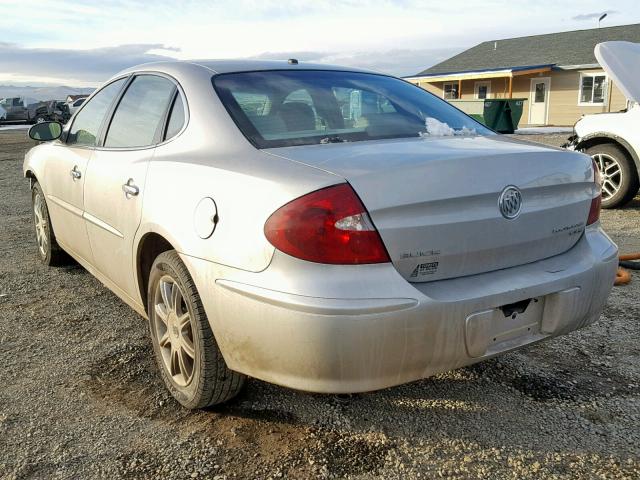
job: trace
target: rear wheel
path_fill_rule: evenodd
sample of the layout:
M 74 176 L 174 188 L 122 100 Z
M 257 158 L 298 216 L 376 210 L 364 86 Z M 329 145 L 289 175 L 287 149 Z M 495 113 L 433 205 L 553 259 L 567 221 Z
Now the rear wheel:
M 608 143 L 594 146 L 587 149 L 586 153 L 590 155 L 594 160 L 600 172 L 602 181 L 602 208 L 613 208 L 622 206 L 632 200 L 638 191 L 639 185 L 638 173 L 632 160 L 626 152 L 615 144 Z
M 199 295 L 191 276 L 175 251 L 171 250 L 158 255 L 152 266 L 149 280 L 148 301 L 149 326 L 156 360 L 162 377 L 171 394 L 186 408 L 201 408 L 227 401 L 239 393 L 245 381 L 244 375 L 230 370 L 223 359 L 212 332 Z
M 32 202 L 34 218 L 36 238 L 40 259 L 45 265 L 52 266 L 65 264 L 70 259 L 67 255 L 57 243 L 52 227 L 44 194 L 38 182 L 35 182 L 32 188 Z

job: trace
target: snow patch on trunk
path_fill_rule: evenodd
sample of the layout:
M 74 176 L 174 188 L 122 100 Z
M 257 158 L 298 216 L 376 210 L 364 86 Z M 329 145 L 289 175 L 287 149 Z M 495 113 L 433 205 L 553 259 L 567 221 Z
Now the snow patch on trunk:
M 420 137 L 427 137 L 436 136 L 440 137 L 445 136 L 472 136 L 477 135 L 476 129 L 468 129 L 466 126 L 459 130 L 456 130 L 452 128 L 446 123 L 431 117 L 427 117 L 425 121 L 425 132 L 419 132 Z

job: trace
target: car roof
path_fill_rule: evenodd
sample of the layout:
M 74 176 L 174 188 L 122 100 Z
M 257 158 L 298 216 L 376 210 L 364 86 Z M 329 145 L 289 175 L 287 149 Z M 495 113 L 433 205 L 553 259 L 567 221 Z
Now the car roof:
M 287 60 L 282 61 L 278 60 L 233 60 L 201 60 L 179 61 L 167 61 L 147 63 L 129 68 L 119 73 L 118 75 L 126 73 L 144 71 L 158 71 L 169 70 L 174 72 L 182 70 L 186 71 L 198 66 L 209 69 L 214 74 L 233 73 L 255 71 L 282 70 L 326 70 L 371 73 L 377 73 L 377 72 L 349 67 L 324 64 L 302 62 L 294 63 Z
M 206 60 L 192 62 L 205 66 L 217 73 L 229 73 L 253 71 L 280 70 L 295 70 L 299 69 L 351 71 L 358 72 L 366 72 L 366 70 L 359 69 L 351 67 L 305 62 L 291 63 L 287 60 Z

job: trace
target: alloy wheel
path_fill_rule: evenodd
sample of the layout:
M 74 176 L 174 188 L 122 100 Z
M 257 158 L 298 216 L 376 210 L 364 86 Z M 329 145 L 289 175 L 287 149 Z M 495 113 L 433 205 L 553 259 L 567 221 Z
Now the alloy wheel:
M 616 159 L 611 155 L 604 153 L 597 153 L 592 156 L 600 172 L 601 177 L 602 197 L 603 201 L 606 201 L 618 193 L 621 187 L 622 181 L 622 168 Z
M 156 331 L 156 336 L 165 368 L 176 384 L 181 387 L 189 385 L 193 379 L 195 370 L 196 349 L 193 338 L 192 317 L 182 291 L 175 279 L 168 275 L 164 275 L 159 281 L 156 288 L 154 302 L 155 313 L 154 318 L 154 327 Z
M 47 255 L 47 249 L 49 242 L 49 235 L 47 218 L 45 210 L 45 204 L 42 197 L 39 193 L 35 195 L 33 206 L 34 216 L 36 231 L 36 237 L 40 253 L 44 259 Z

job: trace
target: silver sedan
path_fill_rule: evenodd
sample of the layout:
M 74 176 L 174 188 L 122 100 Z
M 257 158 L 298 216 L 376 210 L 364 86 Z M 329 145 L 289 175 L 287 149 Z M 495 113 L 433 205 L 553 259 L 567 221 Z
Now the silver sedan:
M 612 286 L 617 264 L 617 248 L 599 226 L 600 190 L 589 156 L 521 142 L 497 135 L 439 98 L 398 78 L 351 69 L 286 62 L 149 63 L 120 73 L 95 92 L 64 127 L 48 121 L 31 127 L 30 136 L 43 142 L 27 153 L 23 169 L 31 184 L 38 253 L 46 265 L 60 264 L 72 257 L 147 320 L 160 373 L 173 396 L 186 407 L 197 408 L 225 401 L 238 394 L 247 376 L 306 391 L 333 393 L 370 391 L 416 380 L 581 328 L 598 319 Z

